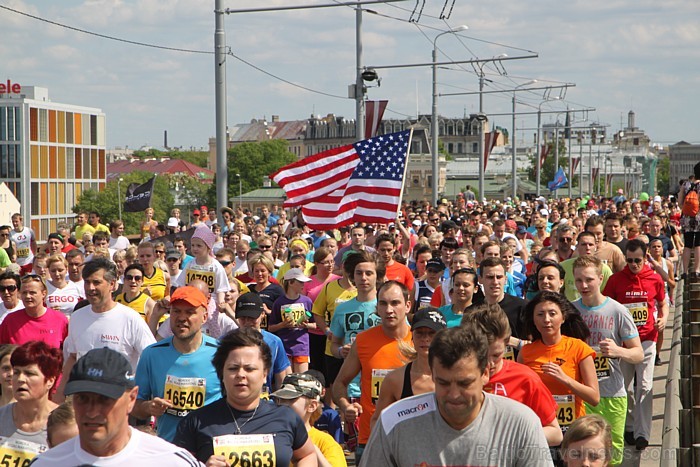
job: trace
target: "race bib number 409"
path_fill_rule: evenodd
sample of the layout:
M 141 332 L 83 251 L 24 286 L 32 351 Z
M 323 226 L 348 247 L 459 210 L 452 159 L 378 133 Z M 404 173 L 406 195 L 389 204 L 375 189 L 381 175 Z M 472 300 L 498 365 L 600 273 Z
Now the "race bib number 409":
M 637 303 L 631 303 L 625 304 L 632 316 L 634 322 L 637 327 L 640 327 L 646 324 L 649 316 L 648 313 L 648 306 L 647 302 L 641 302 Z
M 214 454 L 223 456 L 228 464 L 233 467 L 272 467 L 277 466 L 273 438 L 273 434 L 257 434 L 255 435 L 226 435 L 214 437 L 213 442 Z

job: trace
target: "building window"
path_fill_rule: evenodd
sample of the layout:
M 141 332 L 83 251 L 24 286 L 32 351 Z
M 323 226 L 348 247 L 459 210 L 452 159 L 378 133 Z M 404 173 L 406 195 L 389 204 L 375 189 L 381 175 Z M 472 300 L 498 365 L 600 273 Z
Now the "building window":
M 48 113 L 47 109 L 39 109 L 39 141 L 46 142 L 48 141 Z
M 30 108 L 30 141 L 38 141 L 38 108 Z
M 39 215 L 39 208 L 40 204 L 39 193 L 39 183 L 33 181 L 30 188 L 31 192 L 30 196 L 31 198 L 31 215 L 35 216 Z

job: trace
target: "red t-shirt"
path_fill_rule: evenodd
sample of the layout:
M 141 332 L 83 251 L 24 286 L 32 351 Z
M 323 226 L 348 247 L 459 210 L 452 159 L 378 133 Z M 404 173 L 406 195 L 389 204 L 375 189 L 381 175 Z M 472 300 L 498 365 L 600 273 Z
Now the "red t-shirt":
M 387 281 L 394 280 L 403 283 L 407 287 L 409 291 L 414 289 L 414 278 L 412 273 L 408 267 L 396 261 L 391 265 L 386 267 L 386 272 L 385 276 Z
M 484 387 L 484 391 L 497 395 L 504 396 L 528 406 L 537 414 L 541 421 L 542 427 L 550 424 L 557 414 L 557 405 L 550 391 L 544 384 L 538 375 L 525 365 L 512 361 L 504 359 L 502 369 L 490 378 L 489 382 Z
M 47 308 L 45 313 L 41 316 L 37 318 L 30 317 L 24 309 L 8 314 L 0 325 L 0 344 L 4 344 L 9 343 L 17 345 L 21 345 L 27 342 L 36 340 L 44 342 L 52 347 L 58 348 L 62 348 L 63 342 L 68 334 L 68 320 L 65 315 L 51 308 Z
M 638 274 L 634 274 L 630 271 L 628 266 L 610 277 L 602 293 L 627 307 L 637 327 L 641 341 L 656 341 L 658 337 L 658 331 L 655 326 L 655 314 L 658 303 L 662 303 L 665 299 L 665 285 L 660 275 L 657 274 L 646 264 Z

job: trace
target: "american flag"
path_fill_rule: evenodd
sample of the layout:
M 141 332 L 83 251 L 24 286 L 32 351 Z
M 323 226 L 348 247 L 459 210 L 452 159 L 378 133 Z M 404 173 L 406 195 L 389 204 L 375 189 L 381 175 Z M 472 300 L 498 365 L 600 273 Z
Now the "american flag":
M 364 137 L 367 139 L 372 138 L 377 135 L 379 127 L 381 123 L 385 109 L 388 103 L 387 99 L 378 101 L 366 101 L 365 133 Z
M 311 229 L 328 230 L 357 222 L 384 223 L 396 220 L 403 187 L 403 182 L 410 145 L 412 130 L 401 132 L 382 135 L 307 157 L 278 170 L 270 177 L 284 190 L 288 198 L 284 203 L 285 208 L 301 206 L 304 219 Z

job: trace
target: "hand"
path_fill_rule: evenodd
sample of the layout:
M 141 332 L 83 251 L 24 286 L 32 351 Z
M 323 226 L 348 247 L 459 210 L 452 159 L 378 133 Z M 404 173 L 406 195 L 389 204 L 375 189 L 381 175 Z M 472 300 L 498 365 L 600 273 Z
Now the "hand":
M 658 331 L 661 332 L 665 329 L 666 323 L 666 317 L 658 317 L 656 320 L 655 326 Z
M 265 313 L 269 315 L 270 313 L 271 315 L 271 311 L 266 304 L 263 304 L 263 306 Z
M 621 346 L 620 348 L 613 340 L 608 338 L 600 341 L 599 344 L 602 356 L 610 358 L 622 358 Z
M 163 415 L 168 408 L 172 408 L 173 404 L 169 400 L 161 398 L 156 397 L 148 403 L 148 410 L 150 414 L 155 417 L 159 417 Z
M 217 455 L 213 455 L 209 457 L 209 458 L 206 462 L 206 467 L 228 467 L 229 465 L 226 461 L 225 457 L 223 456 Z
M 555 363 L 548 362 L 541 365 L 542 373 L 552 377 L 563 384 L 568 385 L 569 376 L 562 370 L 560 366 Z
M 352 424 L 363 411 L 361 405 L 357 403 L 350 403 L 346 408 L 344 412 L 344 416 L 346 424 Z
M 339 348 L 339 353 L 341 357 L 341 358 L 345 359 L 349 353 L 351 348 L 351 344 L 347 344 Z

